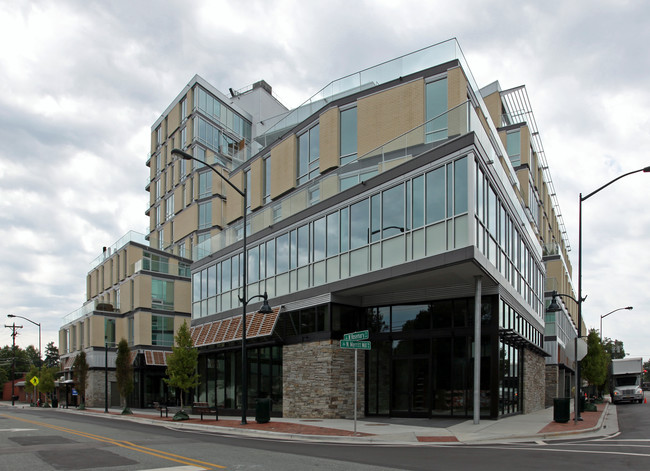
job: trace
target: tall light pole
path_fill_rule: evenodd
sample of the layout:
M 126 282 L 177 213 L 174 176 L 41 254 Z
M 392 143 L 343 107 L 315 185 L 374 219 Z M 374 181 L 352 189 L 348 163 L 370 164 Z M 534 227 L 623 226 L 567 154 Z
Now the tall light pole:
M 631 306 L 626 306 L 628 307 L 623 307 L 619 308 L 600 316 L 600 331 L 599 329 L 601 343 L 603 338 L 602 331 L 602 319 L 618 311 L 623 310 L 631 310 L 634 308 Z
M 246 179 L 244 179 L 244 190 L 242 191 L 226 178 L 213 166 L 179 149 L 172 149 L 171 154 L 177 155 L 186 160 L 194 160 L 208 167 L 214 172 L 243 198 L 244 202 L 243 213 L 243 242 L 242 247 L 243 255 L 242 278 L 242 295 L 238 298 L 242 305 L 242 345 L 241 350 L 242 364 L 241 368 L 242 372 L 242 414 L 241 425 L 247 424 L 247 417 L 248 381 L 246 339 L 246 316 L 247 306 L 250 301 L 257 298 L 263 299 L 263 303 L 258 312 L 263 313 L 271 313 L 272 311 L 268 303 L 268 297 L 266 292 L 262 295 L 253 296 L 248 300 L 247 295 L 247 196 Z
M 41 324 L 33 321 L 25 317 L 17 315 L 9 314 L 8 313 L 7 317 L 12 318 L 20 318 L 25 320 L 33 324 L 38 326 L 39 332 L 39 363 L 38 367 L 39 371 L 39 376 L 43 373 L 41 372 L 42 366 L 42 360 L 41 355 L 42 357 L 41 342 Z M 39 389 L 38 390 L 38 383 L 35 387 L 36 397 L 37 395 L 37 400 L 40 400 Z M 39 381 L 41 380 L 40 376 Z
M 12 336 L 13 340 L 12 349 L 12 369 L 11 373 L 12 383 L 12 398 L 11 402 L 13 407 L 15 404 L 15 339 L 17 334 L 16 329 L 23 328 L 22 326 L 17 326 L 15 322 L 11 325 L 5 325 L 6 328 L 12 329 Z
M 615 182 L 627 176 L 637 173 L 643 172 L 647 173 L 650 172 L 650 165 L 643 168 L 623 174 L 605 184 L 583 197 L 581 192 L 579 196 L 579 225 L 578 262 L 578 299 L 582 301 L 582 214 L 582 203 L 589 198 Z M 576 422 L 581 419 L 579 413 L 578 400 L 579 402 L 580 378 L 580 367 L 579 362 L 576 358 L 576 388 L 575 418 Z M 578 302 L 578 335 L 576 339 L 576 348 L 577 346 L 577 338 L 581 336 L 582 310 L 582 302 Z M 577 355 L 577 347 L 576 352 Z
M 107 336 L 105 336 L 105 411 L 103 412 L 107 413 L 109 412 L 108 405 L 108 343 Z

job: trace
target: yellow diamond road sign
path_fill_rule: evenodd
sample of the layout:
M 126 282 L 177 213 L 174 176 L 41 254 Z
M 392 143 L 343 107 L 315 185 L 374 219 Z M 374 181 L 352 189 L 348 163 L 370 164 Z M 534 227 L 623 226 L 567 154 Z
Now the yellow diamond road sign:
M 30 379 L 30 383 L 34 386 L 37 386 L 39 384 L 39 380 L 38 377 L 35 376 Z

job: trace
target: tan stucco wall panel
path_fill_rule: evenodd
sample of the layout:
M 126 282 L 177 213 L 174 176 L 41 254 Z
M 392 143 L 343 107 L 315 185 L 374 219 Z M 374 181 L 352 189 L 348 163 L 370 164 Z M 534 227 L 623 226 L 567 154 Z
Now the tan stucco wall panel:
M 295 135 L 291 135 L 271 150 L 271 157 L 273 164 L 271 176 L 271 198 L 274 199 L 289 191 L 295 187 L 297 176 L 297 164 L 296 160 L 297 156 L 297 139 Z
M 263 173 L 263 159 L 260 158 L 253 161 L 250 168 L 251 176 L 251 184 L 250 193 L 251 201 L 250 203 L 252 211 L 262 206 L 263 204 L 264 176 Z
M 425 114 L 424 80 L 420 79 L 361 99 L 357 102 L 358 132 L 358 155 L 360 156 L 378 147 L 423 123 Z

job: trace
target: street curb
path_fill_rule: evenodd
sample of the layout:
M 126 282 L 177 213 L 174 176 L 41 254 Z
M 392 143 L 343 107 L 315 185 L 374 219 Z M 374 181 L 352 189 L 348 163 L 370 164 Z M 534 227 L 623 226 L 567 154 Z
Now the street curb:
M 525 435 L 509 435 L 497 436 L 481 439 L 482 438 L 459 441 L 460 444 L 483 444 L 506 441 L 520 441 L 541 440 L 586 434 L 595 432 L 601 429 L 609 411 L 610 403 L 606 402 L 604 408 L 596 425 L 592 427 L 578 430 L 559 431 L 555 432 L 540 433 Z

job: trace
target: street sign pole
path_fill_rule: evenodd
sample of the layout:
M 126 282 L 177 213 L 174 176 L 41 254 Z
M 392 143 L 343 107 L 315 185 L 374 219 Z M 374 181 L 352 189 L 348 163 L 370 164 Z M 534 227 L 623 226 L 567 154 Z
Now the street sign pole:
M 354 435 L 357 436 L 357 409 L 358 387 L 358 349 L 354 349 L 355 358 L 354 381 L 354 391 L 355 389 L 354 396 Z
M 344 334 L 344 338 L 340 342 L 340 347 L 346 349 L 354 349 L 354 435 L 357 436 L 357 419 L 358 397 L 358 349 L 371 350 L 371 342 L 366 340 L 369 338 L 369 330 L 362 331 Z

